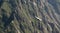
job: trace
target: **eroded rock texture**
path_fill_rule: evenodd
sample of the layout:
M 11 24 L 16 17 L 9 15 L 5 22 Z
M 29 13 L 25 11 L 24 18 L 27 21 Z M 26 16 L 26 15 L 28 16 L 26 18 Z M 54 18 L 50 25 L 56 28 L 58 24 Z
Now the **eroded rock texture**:
M 60 33 L 60 0 L 0 0 L 0 33 Z

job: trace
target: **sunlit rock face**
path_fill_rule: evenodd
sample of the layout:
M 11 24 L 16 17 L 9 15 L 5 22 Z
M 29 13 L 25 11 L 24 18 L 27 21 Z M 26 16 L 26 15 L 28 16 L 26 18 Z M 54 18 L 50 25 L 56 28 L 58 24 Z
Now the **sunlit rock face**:
M 60 0 L 0 0 L 0 33 L 60 33 Z

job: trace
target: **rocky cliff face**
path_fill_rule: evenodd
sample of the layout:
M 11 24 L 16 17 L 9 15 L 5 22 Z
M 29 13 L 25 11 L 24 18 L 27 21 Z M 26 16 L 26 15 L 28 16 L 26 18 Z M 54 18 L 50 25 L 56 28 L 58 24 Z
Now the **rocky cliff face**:
M 0 33 L 60 33 L 60 0 L 0 0 Z

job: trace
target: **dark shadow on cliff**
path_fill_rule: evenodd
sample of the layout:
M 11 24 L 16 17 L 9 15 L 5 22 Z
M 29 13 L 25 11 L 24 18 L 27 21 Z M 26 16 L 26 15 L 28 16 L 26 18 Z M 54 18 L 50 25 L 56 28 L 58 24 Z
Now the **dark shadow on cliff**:
M 3 2 L 3 0 L 0 0 L 0 8 L 2 6 Z
M 4 14 L 5 10 L 3 9 L 2 8 L 3 13 L 2 16 L 2 20 L 5 24 L 4 25 L 6 28 L 9 24 L 10 26 L 11 21 L 14 20 L 14 12 L 11 13 L 9 18 L 8 19 L 7 15 Z

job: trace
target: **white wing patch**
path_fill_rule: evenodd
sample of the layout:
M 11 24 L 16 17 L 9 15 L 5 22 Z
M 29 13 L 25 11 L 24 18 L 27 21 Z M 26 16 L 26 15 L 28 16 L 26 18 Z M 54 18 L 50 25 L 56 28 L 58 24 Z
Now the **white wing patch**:
M 36 18 L 37 19 L 41 21 L 42 21 L 42 19 L 38 17 L 35 16 Z

